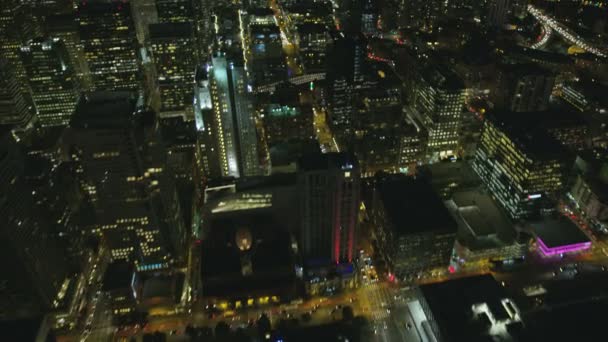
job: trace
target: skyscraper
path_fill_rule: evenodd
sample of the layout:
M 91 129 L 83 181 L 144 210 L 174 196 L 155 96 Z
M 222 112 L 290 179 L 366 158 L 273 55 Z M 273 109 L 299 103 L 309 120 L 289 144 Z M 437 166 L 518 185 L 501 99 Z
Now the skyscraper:
M 21 47 L 21 57 L 28 79 L 36 111 L 37 121 L 42 127 L 49 126 L 67 125 L 76 105 L 78 93 L 74 71 L 68 57 L 67 51 L 62 41 L 58 38 L 48 39 L 36 39 Z
M 301 158 L 298 165 L 298 191 L 302 197 L 300 204 L 300 218 L 301 222 L 300 239 L 300 248 L 303 255 L 308 261 L 315 264 L 352 262 L 356 246 L 357 216 L 359 206 L 360 186 L 360 172 L 358 162 L 353 155 L 345 153 L 329 153 L 325 154 L 306 155 Z
M 49 225 L 37 214 L 32 197 L 32 190 L 24 182 L 24 157 L 10 131 L 4 127 L 0 132 L 0 266 L 7 271 L 0 274 L 0 318 L 39 315 L 56 306 L 66 293 L 61 290 L 68 277 L 65 259 L 55 243 L 54 236 L 49 230 Z
M 230 176 L 235 177 L 259 175 L 261 170 L 258 153 L 258 141 L 249 89 L 245 69 L 238 56 L 233 58 L 221 53 L 212 58 L 212 63 L 210 67 L 210 86 L 214 118 L 211 129 L 215 131 L 215 155 L 219 162 L 222 177 Z
M 155 0 L 159 23 L 178 23 L 191 22 L 194 16 L 194 9 L 193 4 L 197 0 Z
M 473 168 L 488 188 L 491 194 L 513 219 L 522 219 L 539 215 L 544 202 L 563 188 L 565 180 L 568 155 L 558 141 L 549 135 L 539 127 L 530 127 L 526 113 L 498 112 L 490 114 L 484 124 L 483 131 L 473 163 Z
M 33 11 L 24 4 L 23 1 L 13 0 L 0 1 L 0 54 L 1 58 L 6 60 L 11 65 L 12 71 L 16 76 L 21 91 L 26 92 L 28 87 L 25 72 L 19 54 L 19 50 L 22 44 L 40 35 L 41 29 L 37 17 L 33 16 Z
M 327 74 L 328 112 L 330 125 L 335 129 L 337 134 L 347 136 L 353 132 L 353 100 L 356 95 L 355 90 L 362 86 L 365 63 L 363 42 L 356 36 L 342 36 L 335 39 L 327 57 Z
M 154 113 L 143 110 L 141 97 L 136 97 L 129 93 L 93 93 L 80 100 L 70 125 L 73 132 L 72 156 L 78 163 L 82 186 L 91 198 L 96 211 L 100 231 L 107 239 L 112 258 L 134 261 L 138 267 L 148 267 L 161 268 L 182 257 L 185 234 L 173 179 L 167 172 L 165 155 L 160 144 L 155 122 Z
M 25 95 L 22 91 L 17 77 L 11 64 L 5 60 L 0 59 L 0 124 L 7 125 L 15 125 L 19 128 L 25 128 L 32 122 L 33 116 L 33 111 Z
M 465 94 L 465 87 L 462 81 L 456 74 L 444 68 L 432 66 L 425 69 L 422 73 L 415 91 L 415 115 L 428 132 L 428 146 L 427 151 L 432 159 L 449 157 L 454 154 L 458 145 L 459 131 L 461 125 Z
M 79 1 L 77 16 L 79 23 L 81 40 L 84 47 L 84 52 L 91 74 L 94 90 L 136 90 L 140 82 L 138 53 L 136 35 L 129 2 L 114 0 L 96 0 L 86 1 Z
M 165 24 L 150 24 L 150 35 L 153 59 L 155 63 L 161 104 L 161 115 L 168 114 L 178 114 L 191 117 L 192 113 L 192 95 L 195 69 L 196 65 L 196 56 L 192 26 L 188 23 L 169 23 Z
M 535 64 L 507 64 L 501 66 L 498 76 L 498 88 L 495 95 L 497 107 L 516 112 L 523 112 L 542 111 L 548 109 L 549 101 L 555 82 L 555 76 L 552 72 L 541 67 Z

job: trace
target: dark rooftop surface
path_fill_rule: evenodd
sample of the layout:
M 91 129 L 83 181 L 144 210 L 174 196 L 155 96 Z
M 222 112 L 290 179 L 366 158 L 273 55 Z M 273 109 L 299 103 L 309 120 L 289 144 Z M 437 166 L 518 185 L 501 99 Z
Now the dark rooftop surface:
M 105 126 L 112 124 L 119 126 L 132 119 L 136 110 L 137 102 L 137 98 L 134 93 L 126 92 L 95 92 L 81 98 L 72 117 L 70 126 L 79 128 L 96 127 L 100 125 Z
M 550 248 L 586 242 L 590 241 L 589 239 L 578 226 L 566 217 L 561 216 L 557 219 L 548 219 L 530 223 L 537 237 L 541 239 L 546 246 Z
M 601 300 L 580 302 L 572 302 L 567 305 L 552 307 L 548 309 L 535 311 L 526 317 L 526 326 L 521 337 L 518 341 L 602 341 L 605 339 L 600 336 L 605 336 L 605 313 L 608 312 L 608 300 L 602 298 Z
M 338 153 L 323 153 L 307 154 L 301 157 L 298 163 L 299 169 L 303 171 L 316 171 L 334 169 L 341 169 L 348 170 L 358 168 L 358 159 L 351 153 L 340 152 Z
M 0 330 L 2 333 L 2 341 L 29 342 L 37 341 L 37 336 L 43 322 L 43 317 L 33 317 L 35 318 L 30 318 L 11 320 L 0 320 Z M 50 342 L 57 341 L 53 335 L 50 335 L 43 341 Z
M 541 120 L 534 122 L 534 113 L 516 113 L 508 111 L 496 111 L 490 113 L 487 117 L 491 122 L 508 136 L 521 149 L 535 159 L 535 161 L 548 160 L 562 157 L 568 153 L 561 143 L 549 134 L 545 129 Z
M 149 27 L 150 37 L 152 40 L 159 39 L 165 39 L 186 38 L 190 39 L 193 34 L 192 27 L 190 23 L 160 23 L 156 24 L 150 24 Z
M 204 292 L 206 296 L 229 296 L 250 295 L 257 292 L 281 292 L 283 288 L 290 287 L 295 279 L 289 234 L 269 215 L 258 212 L 237 212 L 224 215 L 215 215 L 211 220 L 210 231 L 202 243 L 201 274 L 204 286 Z M 251 235 L 251 249 L 242 252 L 236 245 L 236 237 L 243 229 L 248 230 Z M 244 276 L 242 272 L 244 260 L 250 260 L 252 273 Z
M 253 7 L 255 8 L 251 8 L 247 9 L 247 13 L 250 15 L 257 16 L 272 16 L 275 14 L 274 13 L 271 8 L 257 7 Z
M 130 263 L 122 261 L 117 261 L 112 263 L 108 266 L 104 275 L 102 291 L 108 291 L 119 290 L 131 287 L 131 282 L 134 271 L 134 267 Z
M 426 82 L 428 82 L 431 86 L 443 89 L 454 91 L 459 91 L 464 90 L 465 86 L 464 82 L 462 80 L 455 72 L 444 65 L 438 64 L 434 64 L 431 66 L 427 67 L 422 71 L 422 75 Z
M 162 275 L 164 274 L 157 275 L 155 274 L 144 280 L 143 291 L 143 298 L 148 299 L 156 297 L 163 297 L 170 298 L 177 302 L 179 299 L 183 289 L 185 275 L 182 273 L 177 273 L 172 275 Z
M 301 34 L 314 33 L 321 33 L 328 32 L 328 27 L 327 29 L 326 25 L 313 23 L 304 23 L 296 26 L 297 32 Z
M 452 217 L 442 201 L 434 191 L 431 185 L 426 181 L 409 177 L 397 177 L 386 180 L 380 182 L 377 189 L 380 200 L 384 206 L 388 218 L 392 223 L 397 234 L 413 234 L 427 232 L 451 232 L 456 233 L 457 229 L 457 224 Z
M 478 331 L 472 327 L 472 305 L 486 303 L 495 318 L 499 320 L 507 318 L 508 314 L 502 305 L 501 300 L 509 297 L 504 289 L 490 274 L 457 279 L 444 282 L 425 285 L 420 286 L 420 290 L 429 306 L 435 320 L 439 325 L 442 336 L 448 341 L 479 341 L 480 337 Z

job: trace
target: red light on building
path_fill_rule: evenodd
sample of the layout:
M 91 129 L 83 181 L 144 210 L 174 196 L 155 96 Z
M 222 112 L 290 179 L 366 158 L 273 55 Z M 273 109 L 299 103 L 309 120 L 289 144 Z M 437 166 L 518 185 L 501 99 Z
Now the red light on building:
M 454 272 L 455 274 L 456 270 L 454 266 L 452 265 L 451 264 L 448 268 L 449 273 L 453 274 Z

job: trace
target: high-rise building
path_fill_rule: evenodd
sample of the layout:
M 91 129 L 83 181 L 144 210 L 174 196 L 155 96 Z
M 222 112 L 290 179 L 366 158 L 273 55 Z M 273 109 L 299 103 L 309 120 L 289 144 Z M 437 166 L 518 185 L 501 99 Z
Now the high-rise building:
M 523 112 L 542 111 L 548 109 L 549 101 L 555 82 L 555 76 L 552 72 L 534 64 L 508 64 L 501 67 L 497 77 L 498 83 L 498 87 L 496 91 L 496 106 L 499 108 L 509 110 L 516 112 Z
M 32 190 L 24 182 L 24 157 L 9 129 L 4 128 L 0 133 L 0 259 L 3 269 L 11 270 L 0 274 L 0 318 L 11 318 L 40 315 L 57 306 L 66 294 L 68 275 L 65 259 L 54 241 L 55 237 L 49 229 L 49 225 L 36 211 L 32 197 Z
M 213 57 L 209 72 L 209 80 L 213 111 L 213 118 L 208 127 L 214 131 L 215 139 L 214 146 L 210 147 L 214 152 L 214 156 L 219 162 L 221 176 L 230 177 L 252 176 L 260 174 L 260 165 L 258 151 L 258 142 L 250 91 L 244 66 L 238 55 L 233 58 L 221 53 Z
M 428 143 L 427 152 L 433 160 L 437 157 L 443 159 L 455 154 L 458 145 L 459 133 L 462 121 L 462 115 L 465 97 L 465 86 L 461 79 L 454 73 L 444 68 L 432 66 L 425 69 L 422 73 L 415 91 L 415 116 L 428 132 Z
M 407 177 L 403 175 L 378 175 L 372 182 L 371 198 L 367 199 L 366 206 L 373 224 L 380 252 L 386 261 L 390 272 L 400 279 L 413 277 L 417 273 L 439 268 L 445 269 L 449 266 L 458 227 L 441 199 L 434 191 L 431 185 L 423 179 Z
M 194 74 L 196 66 L 196 54 L 192 27 L 190 23 L 178 23 L 154 24 L 149 26 L 152 51 L 152 57 L 155 63 L 161 104 L 161 116 L 177 114 L 187 117 L 192 117 L 192 107 Z
M 34 112 L 30 105 L 30 101 L 22 91 L 17 76 L 14 72 L 12 65 L 5 60 L 0 59 L 0 124 L 7 125 L 15 125 L 19 128 L 26 128 L 32 121 Z
M 75 108 L 78 96 L 78 89 L 73 68 L 69 60 L 67 51 L 63 42 L 57 38 L 36 39 L 21 47 L 21 57 L 27 76 L 35 108 L 38 123 L 41 127 L 67 125 Z
M 418 27 L 426 31 L 432 31 L 436 29 L 438 20 L 446 10 L 446 6 L 449 2 L 438 0 L 401 0 L 399 3 L 399 9 L 401 13 L 403 13 L 407 24 L 412 27 Z
M 364 0 L 362 9 L 361 20 L 361 32 L 367 35 L 372 35 L 378 31 L 378 23 L 380 12 L 379 6 L 377 1 L 373 0 Z
M 244 33 L 248 36 L 242 38 L 245 45 L 244 47 L 248 72 L 252 85 L 256 86 L 278 81 L 286 80 L 287 72 L 281 38 L 281 32 L 274 20 L 272 10 L 268 9 L 252 9 L 246 12 L 242 11 L 239 14 L 240 26 L 247 29 Z
M 161 147 L 159 134 L 153 113 L 143 110 L 143 99 L 130 93 L 103 93 L 95 92 L 81 99 L 70 124 L 72 131 L 72 156 L 79 165 L 78 171 L 82 186 L 91 198 L 98 218 L 99 230 L 107 241 L 112 258 L 134 261 L 139 268 L 164 268 L 174 261 L 181 261 L 186 233 L 181 218 L 181 212 L 173 179 L 166 165 L 166 156 Z
M 354 260 L 355 254 L 360 192 L 360 172 L 358 162 L 354 155 L 346 153 L 329 153 L 325 154 L 304 155 L 298 163 L 298 192 L 301 196 L 300 203 L 300 250 L 309 263 L 319 265 L 334 263 L 348 263 Z
M 193 38 L 194 50 L 198 61 L 203 61 L 207 58 L 210 43 L 212 40 L 212 31 L 213 29 L 211 17 L 212 17 L 213 1 L 209 0 L 151 0 L 155 1 L 156 11 L 158 18 L 158 23 L 190 23 L 193 31 Z
M 331 43 L 331 38 L 328 30 L 325 25 L 317 24 L 302 24 L 297 26 L 297 41 L 305 69 L 308 73 L 325 71 L 326 61 L 326 56 Z
M 488 1 L 487 4 L 487 25 L 491 27 L 502 27 L 506 22 L 510 11 L 512 6 L 511 0 L 497 0 L 493 1 Z
M 207 65 L 205 66 L 200 66 L 196 69 L 194 92 L 194 112 L 197 136 L 197 147 L 195 151 L 196 161 L 198 166 L 195 170 L 200 171 L 199 178 L 217 178 L 221 177 L 220 159 L 217 153 L 215 128 L 218 125 L 214 123 L 213 101 L 211 97 L 210 74 L 211 67 Z
M 15 0 L 0 1 L 0 56 L 4 59 L 11 65 L 12 71 L 16 76 L 21 91 L 26 92 L 28 87 L 25 72 L 19 54 L 19 50 L 21 45 L 41 34 L 41 28 L 39 24 L 38 18 L 33 15 L 33 12 L 23 1 Z
M 129 1 L 109 0 L 96 0 L 84 1 L 78 3 L 77 17 L 79 24 L 80 35 L 84 50 L 86 60 L 90 70 L 94 89 L 101 91 L 109 90 L 132 91 L 138 89 L 140 82 L 140 71 L 136 35 Z
M 550 198 L 563 188 L 568 164 L 568 155 L 560 143 L 539 127 L 528 127 L 528 113 L 496 112 L 490 114 L 484 124 L 483 130 L 473 164 L 473 168 L 488 188 L 491 194 L 509 215 L 512 219 L 522 219 L 539 215 L 540 211 Z
M 49 37 L 61 39 L 65 45 L 68 55 L 69 64 L 73 67 L 77 82 L 81 91 L 88 91 L 91 87 L 91 77 L 85 57 L 83 47 L 81 43 L 79 27 L 76 17 L 76 13 L 70 13 L 50 15 L 45 18 L 45 30 Z
M 355 90 L 362 86 L 364 78 L 365 59 L 364 54 L 364 46 L 358 36 L 341 36 L 334 40 L 333 45 L 328 53 L 327 62 L 327 80 L 328 110 L 329 122 L 339 135 L 343 135 L 347 136 L 353 132 L 353 102 L 356 95 Z
M 197 0 L 155 0 L 157 14 L 159 23 L 179 23 L 192 22 L 194 15 L 194 9 L 193 4 Z

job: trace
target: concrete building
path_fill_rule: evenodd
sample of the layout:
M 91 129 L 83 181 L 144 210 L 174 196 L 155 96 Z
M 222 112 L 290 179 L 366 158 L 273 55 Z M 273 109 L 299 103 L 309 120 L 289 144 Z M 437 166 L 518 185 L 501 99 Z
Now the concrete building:
M 420 273 L 440 268 L 447 269 L 452 255 L 457 229 L 457 225 L 439 197 L 434 192 L 430 184 L 425 181 L 400 175 L 379 176 L 374 180 L 371 200 L 366 206 L 370 212 L 371 219 L 375 227 L 375 233 L 379 246 L 391 272 L 401 279 L 408 278 Z
M 540 215 L 541 209 L 545 206 L 553 207 L 550 198 L 563 189 L 569 165 L 569 155 L 559 142 L 540 127 L 528 126 L 528 116 L 523 113 L 517 114 L 509 112 L 496 112 L 490 114 L 485 122 L 483 131 L 473 164 L 473 168 L 488 188 L 491 194 L 509 215 L 513 219 L 522 219 Z
M 84 49 L 85 56 L 91 75 L 94 89 L 102 91 L 134 91 L 138 89 L 141 81 L 136 34 L 131 11 L 131 5 L 128 1 L 106 0 L 92 0 L 90 1 L 79 1 L 77 10 L 80 36 Z
M 360 190 L 360 171 L 358 162 L 353 155 L 345 153 L 330 153 L 303 156 L 298 163 L 298 191 L 303 195 L 300 203 L 300 214 L 301 224 L 299 241 L 301 252 L 306 260 L 313 264 L 324 265 L 346 263 L 353 263 L 355 256 Z
M 35 108 L 37 122 L 41 127 L 54 126 L 67 126 L 75 109 L 79 94 L 79 87 L 73 67 L 69 59 L 67 50 L 62 40 L 54 38 L 35 39 L 22 46 L 20 50 L 21 59 L 25 69 Z

